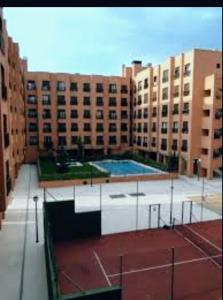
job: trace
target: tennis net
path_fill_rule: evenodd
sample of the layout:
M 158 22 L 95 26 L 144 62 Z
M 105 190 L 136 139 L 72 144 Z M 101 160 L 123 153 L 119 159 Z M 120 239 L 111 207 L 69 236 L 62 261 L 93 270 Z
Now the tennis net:
M 180 224 L 176 225 L 176 220 L 175 222 L 174 229 L 190 242 L 192 244 L 200 249 L 204 253 L 208 256 L 210 256 L 211 260 L 219 267 L 222 268 L 222 248 L 219 247 L 196 231 L 189 226 L 184 224 Z

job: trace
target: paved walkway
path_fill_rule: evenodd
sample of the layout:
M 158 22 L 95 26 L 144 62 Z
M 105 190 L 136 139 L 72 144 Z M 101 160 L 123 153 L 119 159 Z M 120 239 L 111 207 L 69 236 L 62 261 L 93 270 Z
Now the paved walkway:
M 23 165 L 19 173 L 15 189 L 12 194 L 12 201 L 8 208 L 6 215 L 6 219 L 3 223 L 3 228 L 0 232 L 0 283 L 1 299 L 8 300 L 48 300 L 43 241 L 42 214 L 43 189 L 38 188 L 36 167 L 32 165 Z M 126 183 L 104 184 L 102 188 L 103 204 L 103 209 L 105 212 L 102 219 L 104 232 L 122 230 L 123 222 L 129 218 L 128 209 L 131 205 L 134 206 L 136 202 L 136 197 L 129 195 L 136 192 L 137 186 L 134 182 Z M 50 189 L 49 192 L 57 199 L 71 199 L 75 196 L 78 211 L 90 208 L 100 205 L 100 188 L 98 184 L 92 186 L 80 186 L 75 188 L 75 194 L 73 187 Z M 166 204 L 169 208 L 170 196 L 170 180 L 161 181 L 139 182 L 138 191 L 144 193 L 146 197 L 140 197 L 139 201 L 142 206 L 154 203 L 161 203 Z M 201 195 L 202 180 L 198 181 L 194 178 L 188 178 L 183 176 L 179 179 L 174 181 L 174 201 L 175 205 L 193 196 L 197 196 Z M 221 194 L 222 186 L 221 178 L 210 181 L 205 180 L 205 195 L 208 197 L 214 193 Z M 35 225 L 34 204 L 32 199 L 34 195 L 39 195 L 39 243 L 35 243 Z M 116 229 L 114 226 L 114 221 L 117 216 L 118 219 L 118 211 L 114 212 L 114 207 L 120 205 L 124 207 L 125 219 L 122 213 L 117 221 Z M 109 195 L 125 194 L 125 198 L 112 199 Z M 111 222 L 106 229 L 106 224 L 109 223 L 109 217 Z M 130 221 L 135 223 L 134 218 Z M 49 194 L 47 199 L 50 200 Z

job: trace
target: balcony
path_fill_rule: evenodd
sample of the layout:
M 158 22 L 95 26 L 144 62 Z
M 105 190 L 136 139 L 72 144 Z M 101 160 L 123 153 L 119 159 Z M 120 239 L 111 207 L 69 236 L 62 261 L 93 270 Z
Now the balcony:
M 147 147 L 148 145 L 148 143 L 147 142 L 143 142 L 143 147 Z
M 52 141 L 44 141 L 44 147 L 47 148 L 52 148 L 53 144 Z
M 179 97 L 179 92 L 176 92 L 173 94 L 174 98 L 177 97 Z
M 97 101 L 96 104 L 96 106 L 103 106 L 104 104 L 104 102 L 102 101 Z
M 177 109 L 178 110 L 173 110 L 172 114 L 175 115 L 175 114 L 179 114 L 179 110 Z
M 168 82 L 169 78 L 167 77 L 163 77 L 162 79 L 162 83 L 164 83 Z
M 7 91 L 7 87 L 4 85 L 2 85 L 2 99 L 7 100 L 7 93 L 8 95 Z
M 123 107 L 127 107 L 128 105 L 127 101 L 121 101 L 121 106 Z
M 168 94 L 163 94 L 162 96 L 162 100 L 167 100 L 168 98 Z
M 64 127 L 58 127 L 58 130 L 56 131 L 61 132 L 66 132 L 66 128 Z
M 187 134 L 189 130 L 187 129 L 189 128 L 182 128 L 182 133 Z
M 184 91 L 183 94 L 184 96 L 188 96 L 190 93 L 190 91 L 188 90 Z
M 103 93 L 104 91 L 104 89 L 102 88 L 96 88 L 96 92 L 99 93 Z
M 183 152 L 187 152 L 188 149 L 186 145 L 182 145 L 181 150 Z
M 182 111 L 183 114 L 189 114 L 189 109 L 188 108 L 184 108 Z
M 104 145 L 104 141 L 102 140 L 98 140 L 96 143 L 97 146 Z
M 59 105 L 65 105 L 66 103 L 66 101 L 64 100 L 58 100 L 57 103 Z
M 185 70 L 183 74 L 185 76 L 183 77 L 190 76 L 191 75 L 191 71 L 189 70 Z
M 10 142 L 9 133 L 4 133 L 4 147 L 7 148 L 9 146 Z
M 152 147 L 156 147 L 156 143 L 154 142 L 152 142 L 151 145 Z
M 172 144 L 172 150 L 177 151 L 177 144 Z
M 121 88 L 121 93 L 123 94 L 127 94 L 128 92 L 127 88 Z
M 50 133 L 52 131 L 51 127 L 45 127 L 44 129 L 43 127 L 43 132 L 46 133 Z
M 104 130 L 104 128 L 102 127 L 97 127 L 96 130 L 96 132 L 103 132 Z
M 167 111 L 162 111 L 161 115 L 162 113 L 162 117 L 167 117 L 168 113 Z
M 42 118 L 43 116 L 43 119 L 50 119 L 51 118 L 51 114 L 43 114 Z
M 165 144 L 161 144 L 161 150 L 165 150 L 163 151 L 167 150 L 167 145 Z
M 161 133 L 163 134 L 167 134 L 167 128 L 161 128 Z
M 7 196 L 8 196 L 11 190 L 12 186 L 12 182 L 10 177 L 7 177 L 6 182 L 6 192 Z
M 178 128 L 172 128 L 172 132 L 174 133 L 178 133 Z

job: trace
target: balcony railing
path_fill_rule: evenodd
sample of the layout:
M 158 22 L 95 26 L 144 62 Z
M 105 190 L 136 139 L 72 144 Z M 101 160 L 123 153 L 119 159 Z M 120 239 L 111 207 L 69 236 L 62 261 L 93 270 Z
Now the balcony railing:
M 65 105 L 66 103 L 66 101 L 64 100 L 58 100 L 57 103 L 59 105 Z
M 6 149 L 9 145 L 10 143 L 9 133 L 5 133 L 4 136 L 4 145 Z
M 190 93 L 190 91 L 189 90 L 185 90 L 183 93 L 184 96 L 188 96 Z
M 179 92 L 176 92 L 172 95 L 175 97 L 179 97 Z
M 189 110 L 190 109 L 186 108 L 182 110 L 182 113 L 185 114 L 189 114 Z
M 161 133 L 163 134 L 167 134 L 167 128 L 161 128 Z
M 147 133 L 148 132 L 148 128 L 143 128 L 143 133 Z
M 151 144 L 152 147 L 155 147 L 156 145 L 155 141 L 154 143 L 153 141 Z
M 182 144 L 181 151 L 186 152 L 187 152 L 187 148 L 188 150 L 187 146 L 183 145 Z
M 58 132 L 66 132 L 66 128 L 62 127 L 58 127 Z
M 172 132 L 174 133 L 178 133 L 178 128 L 172 128 Z
M 147 142 L 143 142 L 143 147 L 147 147 L 148 145 L 148 143 Z
M 43 127 L 43 132 L 45 133 L 49 133 L 53 130 L 49 127 L 50 128 L 45 127 L 44 129 Z
M 174 79 L 176 79 L 180 77 L 180 74 L 178 73 L 174 73 Z
M 43 119 L 47 119 L 51 118 L 51 114 L 43 114 Z
M 190 76 L 191 72 L 190 70 L 185 70 L 183 75 L 185 76 L 183 77 Z
M 172 114 L 175 115 L 175 114 L 179 114 L 179 110 L 173 110 Z
M 162 117 L 166 117 L 168 114 L 168 112 L 166 111 L 162 111 Z
M 167 145 L 165 144 L 161 144 L 161 150 L 167 150 Z
M 188 133 L 189 129 L 188 131 L 188 128 L 182 128 L 182 133 Z
M 168 82 L 169 78 L 167 77 L 163 77 L 162 80 L 163 83 Z

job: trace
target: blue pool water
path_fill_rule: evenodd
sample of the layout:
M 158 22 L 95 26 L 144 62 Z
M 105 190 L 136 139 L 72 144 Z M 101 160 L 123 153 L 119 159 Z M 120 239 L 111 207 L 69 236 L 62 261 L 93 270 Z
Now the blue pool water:
M 104 160 L 106 161 L 94 162 L 94 165 L 99 167 L 99 168 L 111 173 L 111 175 L 127 175 L 140 174 L 138 175 L 147 174 L 152 174 L 161 172 L 153 168 L 148 167 L 131 160 L 119 160 L 121 161 L 109 160 L 108 161 Z

